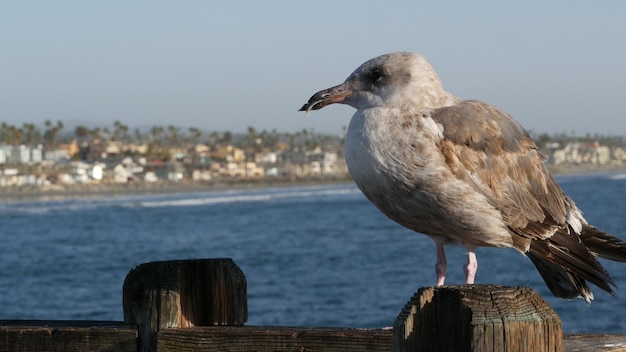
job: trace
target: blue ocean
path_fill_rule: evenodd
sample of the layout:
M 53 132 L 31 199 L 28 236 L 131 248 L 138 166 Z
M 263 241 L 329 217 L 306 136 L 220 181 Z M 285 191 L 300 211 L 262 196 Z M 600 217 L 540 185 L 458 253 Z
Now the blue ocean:
M 394 319 L 417 289 L 434 284 L 435 245 L 428 237 L 407 230 L 389 220 L 370 204 L 353 184 L 243 189 L 160 195 L 139 195 L 22 202 L 0 202 L 0 269 L 0 319 L 122 320 L 122 287 L 125 276 L 134 267 L 144 262 L 181 259 L 230 257 L 243 269 L 248 285 L 249 325 L 353 327 L 381 327 L 393 325 Z M 603 261 L 618 286 L 616 298 L 594 287 L 595 299 L 590 306 L 582 300 L 564 300 L 553 297 L 529 259 L 514 250 L 480 248 L 477 252 L 479 265 L 476 283 L 530 286 L 543 296 L 561 317 L 565 332 L 626 333 L 626 264 Z M 589 222 L 626 240 L 626 175 L 622 174 L 559 175 L 558 181 L 584 212 Z M 448 252 L 448 284 L 463 283 L 462 267 L 466 259 L 463 247 L 449 247 Z

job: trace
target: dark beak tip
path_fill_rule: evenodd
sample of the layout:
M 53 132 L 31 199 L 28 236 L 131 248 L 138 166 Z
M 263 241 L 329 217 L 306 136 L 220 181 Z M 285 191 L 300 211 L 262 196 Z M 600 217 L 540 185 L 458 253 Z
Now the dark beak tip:
M 297 111 L 306 111 L 308 107 L 308 103 L 306 103 Z

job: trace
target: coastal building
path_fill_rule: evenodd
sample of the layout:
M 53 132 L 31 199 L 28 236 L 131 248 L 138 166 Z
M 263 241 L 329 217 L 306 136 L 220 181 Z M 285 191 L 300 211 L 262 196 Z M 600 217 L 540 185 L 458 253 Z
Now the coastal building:
M 626 162 L 626 153 L 623 148 L 619 147 L 618 147 L 613 150 L 613 157 L 612 155 L 613 160 L 614 160 L 621 163 Z
M 213 179 L 213 177 L 211 171 L 207 170 L 201 170 L 197 169 L 192 171 L 192 177 L 191 175 L 192 180 L 197 181 L 209 181 Z
M 30 148 L 29 148 L 24 145 L 19 145 L 21 146 L 14 147 L 14 151 L 17 164 L 29 164 L 31 161 L 31 157 Z
M 65 150 L 67 152 L 68 158 L 69 159 L 70 159 L 79 153 L 80 149 L 79 146 L 75 140 L 74 140 L 69 143 L 61 144 L 59 144 L 57 148 L 61 150 Z
M 265 176 L 265 171 L 263 168 L 256 166 L 258 165 L 254 162 L 248 162 L 246 163 L 245 164 L 245 172 L 246 170 L 245 176 L 251 178 L 249 177 L 254 178 L 261 177 Z
M 116 165 L 113 169 L 113 182 L 116 183 L 127 183 L 131 178 L 133 175 L 131 171 L 123 164 L 121 163 Z
M 43 149 L 42 145 L 29 146 L 23 145 L 16 146 L 10 145 L 0 145 L 0 164 L 18 164 L 25 165 L 38 164 L 42 162 Z
M 30 159 L 32 164 L 40 164 L 43 160 L 43 147 L 42 145 L 38 145 L 30 149 Z
M 348 173 L 340 143 L 323 144 L 310 149 L 296 145 L 277 142 L 272 149 L 265 147 L 241 149 L 229 144 L 216 144 L 212 145 L 198 144 L 168 148 L 152 144 L 135 144 L 118 141 L 98 141 L 97 145 L 83 140 L 80 149 L 75 141 L 47 149 L 40 145 L 0 145 L 0 187 L 52 183 L 91 183 L 96 182 L 111 183 L 175 181 L 186 179 L 197 181 L 214 181 L 222 179 L 239 179 L 269 177 L 346 177 Z M 605 165 L 615 168 L 626 164 L 626 153 L 623 147 L 609 146 L 587 140 L 583 142 L 553 143 L 545 146 L 544 153 L 549 157 L 548 164 L 578 167 L 591 165 L 593 170 Z
M 0 164 L 9 164 L 12 157 L 13 146 L 7 145 L 0 145 Z
M 66 161 L 70 159 L 70 155 L 69 155 L 67 150 L 63 149 L 55 149 L 51 150 L 46 150 L 44 153 L 44 160 L 45 160 L 53 162 Z
M 572 142 L 567 144 L 564 148 L 555 150 L 552 153 L 549 160 L 553 165 L 570 164 L 585 164 L 602 165 L 609 164 L 613 160 L 611 150 L 608 146 L 601 145 L 597 142 L 589 143 Z M 613 156 L 615 155 L 616 151 L 614 151 Z
M 278 160 L 278 154 L 275 152 L 261 152 L 259 153 L 255 153 L 254 156 L 254 162 L 258 164 L 276 164 Z
M 70 163 L 70 170 L 68 174 L 69 178 L 64 179 L 70 183 L 79 183 L 81 184 L 90 183 L 91 180 L 88 171 L 92 166 L 86 163 L 77 161 Z

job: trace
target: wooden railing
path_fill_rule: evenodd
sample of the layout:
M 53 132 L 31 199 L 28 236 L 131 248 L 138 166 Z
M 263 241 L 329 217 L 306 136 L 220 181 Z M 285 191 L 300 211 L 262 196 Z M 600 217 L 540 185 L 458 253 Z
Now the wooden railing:
M 560 319 L 539 295 L 529 288 L 484 285 L 429 287 L 420 289 L 410 300 L 398 316 L 392 330 L 340 328 L 243 326 L 247 319 L 247 291 L 245 275 L 231 259 L 207 259 L 158 262 L 143 264 L 132 270 L 126 278 L 123 288 L 124 322 L 88 321 L 0 321 L 0 351 L 143 351 L 354 351 L 554 351 L 626 351 L 626 335 L 567 335 L 563 338 Z

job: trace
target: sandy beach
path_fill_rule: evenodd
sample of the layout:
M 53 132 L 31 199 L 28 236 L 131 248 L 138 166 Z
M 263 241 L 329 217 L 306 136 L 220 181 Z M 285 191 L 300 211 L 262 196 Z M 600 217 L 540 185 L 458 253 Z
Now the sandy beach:
M 229 189 L 255 188 L 266 187 L 282 187 L 304 185 L 316 185 L 338 183 L 353 183 L 352 179 L 348 176 L 344 177 L 319 177 L 294 178 L 269 177 L 241 179 L 223 179 L 212 181 L 192 181 L 188 180 L 176 181 L 168 181 L 162 180 L 153 183 L 143 182 L 132 182 L 124 184 L 111 184 L 99 183 L 66 185 L 56 184 L 44 186 L 0 187 L 0 202 L 38 201 L 51 200 L 58 200 L 72 198 L 109 197 L 150 194 L 184 193 L 214 191 Z M 549 166 L 550 171 L 555 175 L 562 174 L 578 174 L 626 172 L 626 167 L 622 165 L 605 165 L 601 167 L 590 165 L 569 165 Z
M 110 197 L 151 194 L 185 193 L 215 191 L 229 189 L 238 189 L 268 187 L 282 187 L 306 185 L 317 185 L 337 183 L 352 183 L 352 179 L 348 177 L 310 177 L 308 178 L 268 178 L 219 180 L 215 181 L 168 181 L 162 180 L 153 183 L 141 182 L 132 182 L 124 184 L 108 184 L 98 183 L 63 185 L 57 184 L 46 186 L 0 187 L 0 202 L 42 201 L 49 200 L 58 200 L 72 198 Z

